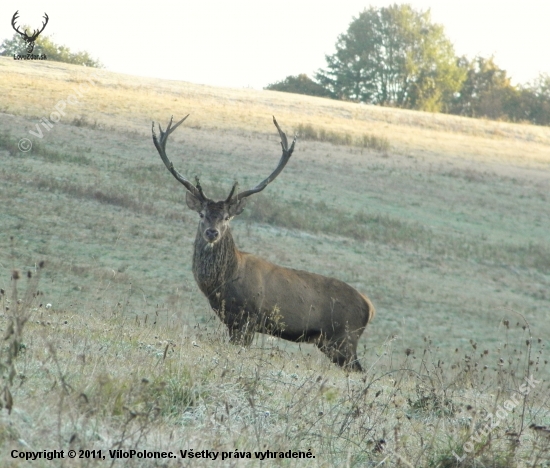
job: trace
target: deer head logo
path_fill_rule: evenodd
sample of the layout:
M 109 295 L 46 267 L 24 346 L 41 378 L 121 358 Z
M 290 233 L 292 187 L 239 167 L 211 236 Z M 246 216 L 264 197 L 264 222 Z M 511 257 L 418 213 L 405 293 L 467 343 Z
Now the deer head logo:
M 44 16 L 45 22 L 44 20 L 41 30 L 36 29 L 33 34 L 29 36 L 25 29 L 25 32 L 21 32 L 16 25 L 16 22 L 18 18 L 18 9 L 13 16 L 11 24 L 15 31 L 22 36 L 23 40 L 27 43 L 27 53 L 32 53 L 34 49 L 34 43 L 35 41 L 47 25 L 49 19 L 48 15 L 44 12 Z

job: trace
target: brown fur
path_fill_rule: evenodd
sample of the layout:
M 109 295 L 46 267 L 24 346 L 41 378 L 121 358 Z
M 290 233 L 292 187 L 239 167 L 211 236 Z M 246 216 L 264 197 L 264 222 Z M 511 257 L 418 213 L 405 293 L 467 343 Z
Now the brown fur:
M 357 343 L 368 322 L 374 317 L 375 311 L 369 299 L 344 282 L 305 271 L 281 267 L 236 248 L 229 226 L 232 206 L 224 202 L 200 202 L 188 193 L 188 206 L 202 214 L 195 242 L 193 261 L 193 272 L 198 285 L 209 301 L 211 306 L 228 328 L 231 341 L 249 346 L 255 332 L 268 333 L 292 341 L 314 343 L 337 364 L 361 371 L 356 354 Z M 219 239 L 211 243 L 205 234 L 210 228 L 220 231 Z

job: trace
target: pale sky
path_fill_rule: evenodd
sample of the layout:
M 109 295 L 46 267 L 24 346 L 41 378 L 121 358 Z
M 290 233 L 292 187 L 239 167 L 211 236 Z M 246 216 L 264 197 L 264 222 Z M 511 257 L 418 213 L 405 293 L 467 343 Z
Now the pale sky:
M 155 77 L 237 88 L 249 87 L 258 89 L 288 76 L 305 73 L 311 76 L 326 65 L 325 54 L 333 54 L 337 36 L 346 31 L 352 19 L 369 6 L 387 6 L 396 2 L 381 0 L 268 0 L 247 0 L 111 1 L 99 0 L 84 2 L 56 0 L 0 0 L 0 41 L 12 36 L 11 17 L 19 9 L 19 24 L 28 24 L 34 29 L 40 27 L 44 11 L 49 15 L 50 20 L 43 34 L 51 36 L 56 43 L 69 46 L 73 51 L 84 50 L 105 64 L 107 69 L 128 74 Z M 487 57 L 494 55 L 496 63 L 508 72 L 516 84 L 531 81 L 541 72 L 550 73 L 550 0 L 409 0 L 409 4 L 418 10 L 431 9 L 432 21 L 442 24 L 457 53 L 471 58 L 477 54 Z

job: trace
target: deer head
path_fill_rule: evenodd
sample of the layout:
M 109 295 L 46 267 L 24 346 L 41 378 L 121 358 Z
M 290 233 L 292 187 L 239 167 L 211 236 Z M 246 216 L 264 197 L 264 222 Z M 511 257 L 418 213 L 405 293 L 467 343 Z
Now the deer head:
M 16 25 L 16 21 L 18 18 L 18 9 L 13 16 L 11 23 L 13 28 L 17 33 L 21 35 L 24 41 L 28 44 L 27 49 L 27 53 L 32 53 L 34 49 L 34 43 L 37 38 L 47 25 L 49 18 L 45 12 L 44 15 L 45 22 L 44 20 L 41 30 L 36 29 L 32 35 L 33 36 L 29 36 L 26 31 L 22 33 Z
M 247 197 L 262 191 L 265 187 L 277 177 L 284 168 L 292 155 L 296 140 L 296 135 L 289 148 L 286 135 L 280 128 L 274 116 L 273 121 L 281 138 L 282 156 L 276 168 L 267 178 L 251 189 L 241 192 L 237 192 L 238 182 L 234 184 L 227 198 L 221 201 L 214 201 L 206 196 L 197 176 L 195 186 L 176 170 L 166 154 L 166 143 L 169 135 L 182 123 L 187 119 L 188 115 L 172 126 L 173 120 L 172 117 L 165 132 L 159 125 L 160 138 L 155 134 L 154 121 L 152 127 L 153 141 L 165 165 L 178 181 L 184 185 L 187 190 L 186 198 L 187 206 L 198 213 L 200 218 L 199 230 L 202 234 L 204 241 L 210 245 L 214 244 L 224 237 L 229 227 L 229 223 L 233 217 L 241 214 L 244 209 Z

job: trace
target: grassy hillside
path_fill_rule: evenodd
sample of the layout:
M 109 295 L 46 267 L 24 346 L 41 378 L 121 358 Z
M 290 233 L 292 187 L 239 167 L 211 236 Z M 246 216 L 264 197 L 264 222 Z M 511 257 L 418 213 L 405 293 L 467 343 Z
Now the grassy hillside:
M 11 414 L 3 410 L 0 431 L 2 465 L 27 466 L 10 458 L 9 450 L 81 449 L 216 450 L 312 450 L 315 460 L 286 460 L 286 466 L 376 465 L 457 466 L 455 457 L 485 423 L 483 419 L 516 392 L 526 375 L 541 381 L 493 431 L 476 441 L 472 454 L 458 466 L 540 466 L 550 453 L 546 432 L 528 427 L 549 425 L 547 348 L 550 329 L 550 128 L 494 122 L 368 106 L 275 92 L 228 89 L 135 77 L 50 62 L 26 63 L 0 57 L 0 203 L 0 285 L 6 310 L 0 320 L 0 327 L 8 334 L 13 313 L 30 314 L 21 335 L 17 330 L 5 341 L 22 340 L 10 389 L 14 402 Z M 192 245 L 197 223 L 196 214 L 186 208 L 183 189 L 164 168 L 151 141 L 151 120 L 166 125 L 171 115 L 179 118 L 192 114 L 170 139 L 167 152 L 180 172 L 190 177 L 199 175 L 207 193 L 224 198 L 236 178 L 243 187 L 255 185 L 275 167 L 281 153 L 272 114 L 288 134 L 300 131 L 296 151 L 281 177 L 255 198 L 232 226 L 238 247 L 282 265 L 339 277 L 370 297 L 378 312 L 359 344 L 359 356 L 367 375 L 346 375 L 310 345 L 297 346 L 258 335 L 252 350 L 228 346 L 223 329 L 196 287 L 191 272 Z M 39 284 L 29 283 L 31 296 L 15 309 L 12 270 L 33 271 L 45 260 Z M 57 109 L 65 114 L 48 129 L 39 122 Z M 7 376 L 13 348 L 5 348 L 2 362 Z M 22 138 L 28 138 L 33 148 L 25 153 L 17 147 Z M 177 459 L 165 466 L 187 466 L 189 459 Z M 34 462 L 31 466 L 60 466 L 58 462 Z M 218 460 L 219 466 L 234 466 L 235 460 Z M 101 464 L 80 460 L 80 467 Z

